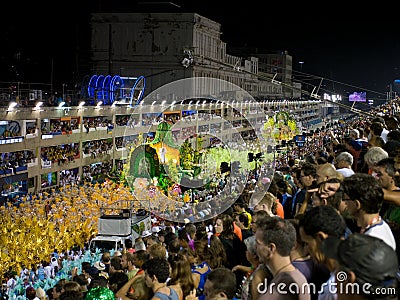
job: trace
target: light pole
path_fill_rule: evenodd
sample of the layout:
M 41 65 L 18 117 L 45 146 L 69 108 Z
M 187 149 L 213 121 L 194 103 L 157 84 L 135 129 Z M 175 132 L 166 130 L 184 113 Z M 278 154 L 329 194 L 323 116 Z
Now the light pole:
M 64 102 L 65 100 L 65 88 L 66 84 L 62 84 L 62 96 Z
M 299 62 L 300 66 L 301 72 L 303 68 L 304 61 L 299 61 L 298 64 Z

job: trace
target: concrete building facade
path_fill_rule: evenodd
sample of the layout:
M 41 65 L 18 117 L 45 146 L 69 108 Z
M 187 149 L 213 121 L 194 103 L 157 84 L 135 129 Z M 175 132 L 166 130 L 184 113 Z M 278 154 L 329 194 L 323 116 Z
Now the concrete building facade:
M 193 77 L 206 77 L 222 79 L 232 83 L 246 90 L 255 98 L 264 99 L 279 99 L 293 97 L 292 89 L 270 82 L 274 75 L 271 72 L 278 71 L 278 75 L 275 79 L 284 80 L 285 85 L 291 85 L 291 56 L 286 53 L 280 57 L 274 54 L 266 60 L 268 65 L 271 61 L 279 61 L 279 70 L 266 69 L 259 73 L 259 58 L 254 56 L 246 58 L 230 55 L 226 52 L 226 43 L 221 40 L 221 24 L 194 13 L 119 13 L 115 14 L 105 13 L 92 14 L 91 24 L 92 28 L 91 54 L 93 73 L 119 74 L 125 76 L 135 76 L 142 75 L 146 77 L 148 91 L 154 91 L 159 87 L 176 80 Z

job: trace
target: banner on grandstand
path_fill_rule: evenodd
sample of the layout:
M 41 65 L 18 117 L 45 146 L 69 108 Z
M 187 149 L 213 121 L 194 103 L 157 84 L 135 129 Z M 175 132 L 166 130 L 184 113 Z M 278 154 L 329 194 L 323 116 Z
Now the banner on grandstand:
M 298 147 L 304 147 L 306 141 L 306 137 L 303 135 L 296 135 L 294 138 L 295 142 Z

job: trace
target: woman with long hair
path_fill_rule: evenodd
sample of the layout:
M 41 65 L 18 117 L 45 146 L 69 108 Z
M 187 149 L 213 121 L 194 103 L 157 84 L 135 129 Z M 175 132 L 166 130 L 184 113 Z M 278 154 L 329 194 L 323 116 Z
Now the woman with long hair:
M 233 223 L 233 219 L 230 215 L 226 214 L 218 215 L 215 222 L 215 230 L 225 249 L 227 259 L 224 266 L 230 269 L 237 265 L 249 265 L 246 256 L 246 247 L 244 243 L 240 240 L 234 232 Z
M 227 260 L 224 266 L 231 270 L 238 265 L 251 266 L 246 256 L 246 247 L 244 243 L 238 237 L 234 232 L 233 223 L 233 219 L 230 215 L 226 214 L 218 215 L 215 221 L 215 231 L 219 234 L 219 238 L 224 246 L 226 254 Z M 239 270 L 238 269 L 235 273 L 237 280 L 237 287 L 239 288 L 245 273 Z
M 186 256 L 180 253 L 176 254 L 178 255 L 171 256 L 168 258 L 171 268 L 170 280 L 168 284 L 170 287 L 174 288 L 174 286 L 179 286 L 183 293 L 183 299 L 185 299 L 189 294 L 195 290 L 195 284 L 192 275 L 190 262 Z
M 212 269 L 225 266 L 227 262 L 227 258 L 224 246 L 222 242 L 218 237 L 214 235 L 210 235 L 209 237 L 204 238 L 200 240 L 195 241 L 195 245 L 196 251 L 195 251 L 197 263 L 207 262 L 208 266 Z
M 193 277 L 196 289 L 196 295 L 199 300 L 204 300 L 205 296 L 203 293 L 206 280 L 208 274 L 213 269 L 224 266 L 226 262 L 226 255 L 224 247 L 220 239 L 216 236 L 211 233 L 213 232 L 208 232 L 200 239 L 195 241 L 195 254 L 194 262 L 191 267 L 192 277 Z

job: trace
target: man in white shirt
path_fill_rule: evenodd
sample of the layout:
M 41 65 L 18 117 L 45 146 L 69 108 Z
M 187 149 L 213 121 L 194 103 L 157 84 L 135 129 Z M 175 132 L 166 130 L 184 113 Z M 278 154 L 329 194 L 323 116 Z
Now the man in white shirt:
M 353 160 L 353 155 L 350 153 L 345 151 L 340 153 L 335 157 L 334 162 L 335 167 L 337 172 L 341 173 L 344 177 L 348 177 L 354 174 L 355 173 L 353 169 L 352 170 Z
M 391 229 L 387 223 L 382 219 L 379 213 L 383 203 L 384 197 L 382 188 L 376 179 L 370 175 L 362 173 L 357 173 L 353 175 L 345 178 L 342 184 L 344 190 L 343 201 L 345 202 L 346 206 L 345 210 L 356 219 L 357 225 L 361 227 L 361 233 L 377 237 L 384 241 L 396 251 L 396 242 Z

